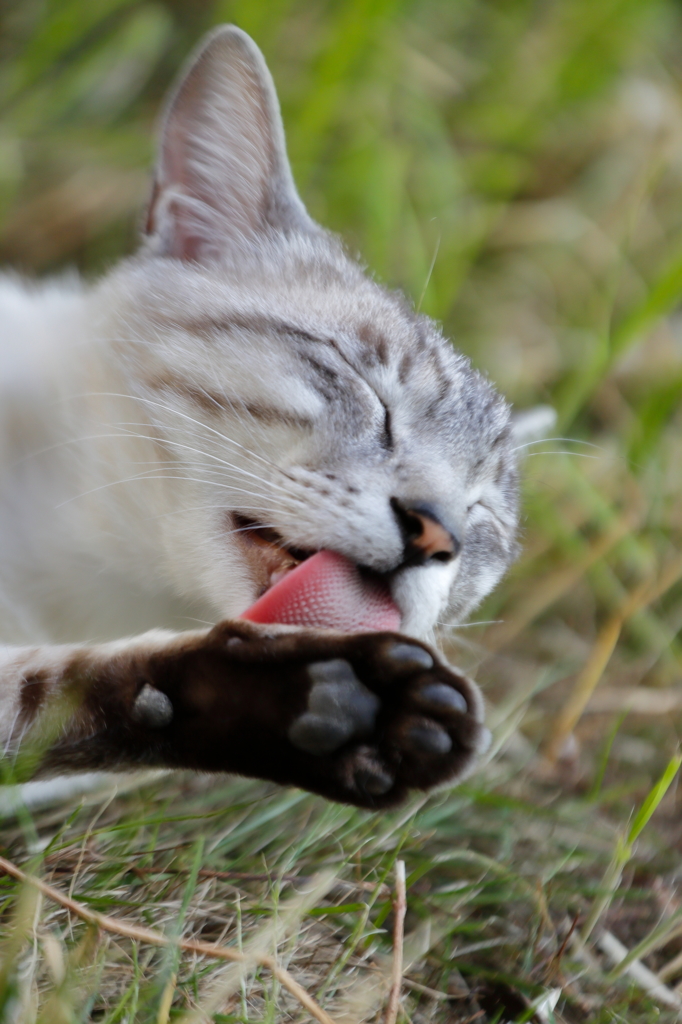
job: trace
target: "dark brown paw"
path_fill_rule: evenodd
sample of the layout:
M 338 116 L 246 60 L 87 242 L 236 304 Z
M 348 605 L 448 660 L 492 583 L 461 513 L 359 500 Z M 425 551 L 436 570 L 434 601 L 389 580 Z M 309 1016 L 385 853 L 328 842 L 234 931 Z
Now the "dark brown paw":
M 127 723 L 112 741 L 118 751 L 127 744 L 137 762 L 214 771 L 231 771 L 301 787 L 333 799 L 370 808 L 388 807 L 401 801 L 409 791 L 455 782 L 469 772 L 487 743 L 481 694 L 475 684 L 443 663 L 422 644 L 390 633 L 343 634 L 308 631 L 283 631 L 244 622 L 225 622 L 201 637 L 194 637 L 135 665 Z
M 309 787 L 324 792 L 321 776 L 329 774 L 334 791 L 326 794 L 368 807 L 388 806 L 401 800 L 409 788 L 427 788 L 463 777 L 473 766 L 477 754 L 487 746 L 488 731 L 482 725 L 482 700 L 476 685 L 443 665 L 422 646 L 401 639 L 372 635 L 346 639 L 345 657 L 313 662 L 305 668 L 311 684 L 305 710 L 293 720 L 286 733 L 290 742 L 300 753 L 311 755 L 311 773 L 317 768 L 315 784 Z

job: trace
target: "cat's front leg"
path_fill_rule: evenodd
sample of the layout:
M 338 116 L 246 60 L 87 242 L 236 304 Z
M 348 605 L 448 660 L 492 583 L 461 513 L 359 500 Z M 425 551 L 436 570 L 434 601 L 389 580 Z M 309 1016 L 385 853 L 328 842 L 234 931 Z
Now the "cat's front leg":
M 485 742 L 481 697 L 474 684 L 448 668 L 422 644 L 391 634 L 343 634 L 281 629 L 237 621 L 223 623 L 208 632 L 139 638 L 127 646 L 75 650 L 64 669 L 61 684 L 54 684 L 41 709 L 28 675 L 23 686 L 25 706 L 33 702 L 44 736 L 66 706 L 69 718 L 49 740 L 41 757 L 40 776 L 73 769 L 155 766 L 234 772 L 306 788 L 329 798 L 374 809 L 399 803 L 411 787 L 424 789 L 459 778 L 470 769 Z
M 192 639 L 172 652 L 160 651 L 145 659 L 133 658 L 136 694 L 128 714 L 136 724 L 115 739 L 116 745 L 132 742 L 148 753 L 148 763 L 217 771 L 231 771 L 306 788 L 329 798 L 368 807 L 387 807 L 402 800 L 410 788 L 426 788 L 464 776 L 486 743 L 481 695 L 473 683 L 450 670 L 425 646 L 392 634 L 343 634 L 273 628 L 240 622 L 225 622 L 200 639 Z

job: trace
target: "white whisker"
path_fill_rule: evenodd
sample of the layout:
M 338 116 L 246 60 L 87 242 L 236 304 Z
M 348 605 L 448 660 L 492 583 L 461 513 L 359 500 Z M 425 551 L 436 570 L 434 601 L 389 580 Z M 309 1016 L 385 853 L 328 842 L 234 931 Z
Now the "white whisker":
M 135 401 L 139 401 L 177 415 L 190 422 L 215 435 L 221 440 L 243 450 L 248 454 L 264 462 L 273 468 L 278 469 L 276 465 L 269 460 L 259 456 L 250 449 L 219 431 L 199 421 L 185 413 L 166 404 L 143 397 L 116 393 L 94 392 L 74 397 L 115 397 Z
M 163 445 L 169 445 L 212 459 L 222 465 L 244 476 L 251 477 L 259 482 L 275 488 L 288 495 L 287 489 L 271 481 L 262 479 L 255 474 L 200 449 L 165 438 L 159 438 L 134 432 L 130 432 L 122 435 L 127 437 L 151 441 Z
M 175 480 L 199 483 L 224 489 L 233 492 L 239 492 L 253 497 L 253 492 L 229 485 L 203 479 L 171 474 L 156 475 L 149 473 L 145 473 L 114 481 L 111 481 L 89 490 L 73 496 L 53 507 L 57 509 L 81 498 L 117 485 L 146 479 L 153 480 Z
M 583 445 L 604 451 L 603 446 L 579 439 L 563 437 L 548 437 L 527 442 L 512 449 L 513 453 L 535 445 L 552 442 L 564 442 Z
M 434 250 L 433 256 L 429 267 L 424 285 L 418 302 L 416 308 L 417 313 L 421 310 L 422 303 L 432 276 L 438 254 L 441 241 L 441 233 L 439 233 Z
M 590 455 L 586 453 L 574 452 L 564 450 L 550 451 L 547 451 L 528 453 L 526 459 L 534 456 L 551 455 L 564 455 L 574 457 L 578 457 L 595 460 L 599 460 L 600 456 L 594 455 Z
M 185 507 L 164 512 L 154 516 L 146 517 L 150 520 L 164 518 L 190 512 L 202 511 L 221 510 L 227 512 L 241 511 L 237 509 L 230 508 L 224 504 L 204 504 L 204 505 Z M 240 528 L 230 531 L 230 533 L 236 533 L 244 531 L 259 529 L 279 529 L 279 524 L 270 522 L 256 523 L 253 526 Z M 272 510 L 263 508 L 256 508 L 256 506 L 249 506 L 249 511 L 259 511 L 271 514 Z M 304 505 L 303 501 L 298 503 L 302 509 Z
M 502 623 L 505 620 L 482 620 L 464 623 L 449 623 L 441 621 L 436 622 L 439 627 L 452 631 L 462 629 L 466 629 L 479 626 L 488 626 Z

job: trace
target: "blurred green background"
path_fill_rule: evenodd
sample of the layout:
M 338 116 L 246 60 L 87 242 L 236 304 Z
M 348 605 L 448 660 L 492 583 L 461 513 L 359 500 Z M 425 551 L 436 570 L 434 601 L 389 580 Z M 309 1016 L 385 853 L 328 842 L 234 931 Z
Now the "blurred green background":
M 578 678 L 578 687 L 676 688 L 682 673 L 682 588 L 676 568 L 682 533 L 682 470 L 679 399 L 682 388 L 682 322 L 677 311 L 682 293 L 682 4 L 674 0 L 192 0 L 23 0 L 3 6 L 0 39 L 0 260 L 32 275 L 74 267 L 92 277 L 134 248 L 154 151 L 154 128 L 165 91 L 195 42 L 214 24 L 231 20 L 251 33 L 264 51 L 279 89 L 295 178 L 313 215 L 344 237 L 382 282 L 405 290 L 520 407 L 548 401 L 558 410 L 557 439 L 529 447 L 525 462 L 524 555 L 478 617 L 486 625 L 452 637 L 455 656 L 477 670 L 492 699 L 541 689 L 539 713 L 531 702 L 520 727 L 533 742 L 548 744 L 547 728 Z M 602 732 L 605 718 L 585 717 L 579 701 L 553 738 Z M 678 719 L 671 713 L 657 724 L 661 757 L 677 743 Z
M 343 237 L 382 281 L 404 290 L 521 407 L 550 402 L 559 414 L 556 437 L 528 448 L 524 469 L 523 555 L 471 626 L 443 635 L 453 657 L 476 673 L 486 691 L 497 742 L 494 763 L 468 787 L 428 804 L 418 831 L 400 833 L 407 856 L 436 878 L 445 846 L 480 850 L 533 884 L 489 897 L 489 914 L 472 888 L 470 919 L 488 937 L 513 918 L 519 930 L 509 950 L 460 959 L 477 978 L 515 977 L 514 985 L 556 984 L 539 938 L 562 956 L 569 927 L 593 909 L 603 871 L 632 813 L 677 750 L 682 727 L 682 423 L 682 3 L 678 0 L 269 0 L 6 0 L 0 11 L 0 261 L 35 275 L 75 267 L 91 277 L 133 249 L 153 155 L 153 129 L 164 93 L 194 43 L 215 23 L 232 21 L 252 34 L 265 53 L 279 91 L 295 178 L 312 214 Z M 281 864 L 293 833 L 310 838 L 300 871 L 331 863 L 344 872 L 375 826 L 353 812 L 278 791 L 271 799 L 283 817 L 267 836 L 257 814 L 263 788 L 253 784 L 252 826 L 259 842 L 240 853 L 247 871 L 264 855 Z M 682 849 L 681 802 L 673 785 L 656 811 L 657 836 L 615 897 L 606 923 L 630 946 L 654 926 Z M 590 981 L 566 988 L 562 1020 L 663 1020 L 656 1006 L 605 978 L 589 996 Z M 378 870 L 407 819 L 397 818 L 373 843 L 364 871 Z M 682 977 L 679 941 L 646 961 L 674 982 Z M 361 925 L 346 924 L 353 943 L 380 943 L 366 914 Z M 119 799 L 106 813 L 114 820 L 145 813 L 145 794 L 129 807 Z M 427 919 L 439 889 L 410 891 L 410 903 Z M 148 840 L 142 825 L 124 859 L 135 856 Z M 164 799 L 177 806 L 181 784 L 168 780 Z M 427 965 L 421 979 L 436 987 L 446 982 Z M 229 825 L 236 783 L 220 805 Z M 188 814 L 205 798 L 182 790 Z M 326 837 L 350 821 L 339 848 Z M 172 846 L 174 826 L 158 826 Z M 439 952 L 444 972 L 453 954 Z M 641 901 L 638 919 L 627 900 Z

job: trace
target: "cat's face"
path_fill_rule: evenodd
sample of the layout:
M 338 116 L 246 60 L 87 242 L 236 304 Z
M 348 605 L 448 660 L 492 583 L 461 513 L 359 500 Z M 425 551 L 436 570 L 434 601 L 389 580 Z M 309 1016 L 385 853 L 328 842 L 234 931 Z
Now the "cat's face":
M 174 95 L 166 117 L 145 251 L 110 278 L 120 319 L 117 328 L 126 389 L 140 398 L 175 482 L 164 484 L 174 509 L 161 525 L 176 587 L 208 597 L 220 615 L 238 615 L 291 565 L 312 552 L 328 548 L 386 577 L 408 633 L 425 636 L 445 614 L 461 619 L 496 584 L 514 554 L 517 519 L 516 462 L 508 407 L 491 386 L 442 337 L 434 324 L 365 276 L 332 238 L 310 221 L 295 192 L 286 161 L 276 102 L 267 70 L 252 42 L 236 30 L 221 30 L 198 56 Z

